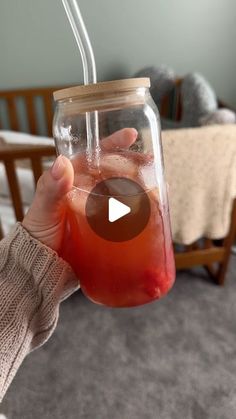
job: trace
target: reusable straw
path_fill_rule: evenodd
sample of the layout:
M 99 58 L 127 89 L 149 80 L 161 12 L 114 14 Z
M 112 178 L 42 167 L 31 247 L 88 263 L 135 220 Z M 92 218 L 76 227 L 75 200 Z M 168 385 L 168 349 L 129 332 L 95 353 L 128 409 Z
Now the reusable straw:
M 76 41 L 80 51 L 83 66 L 84 84 L 92 84 L 97 82 L 97 77 L 95 60 L 93 50 L 91 44 L 83 19 L 78 5 L 76 0 L 62 0 L 63 5 L 65 10 L 73 32 Z M 98 118 L 98 114 L 95 110 L 95 112 L 86 112 L 87 148 L 88 154 L 90 159 L 95 152 L 95 158 L 99 150 L 99 133 Z

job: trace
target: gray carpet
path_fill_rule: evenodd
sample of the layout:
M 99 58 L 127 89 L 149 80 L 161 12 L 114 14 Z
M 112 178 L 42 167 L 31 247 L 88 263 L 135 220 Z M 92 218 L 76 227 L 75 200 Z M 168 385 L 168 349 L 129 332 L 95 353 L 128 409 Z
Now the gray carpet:
M 201 269 L 179 273 L 176 284 L 171 293 L 163 300 L 140 308 L 130 309 L 109 309 L 97 306 L 91 303 L 78 292 L 63 304 L 58 328 L 52 338 L 45 346 L 28 356 L 16 377 L 4 401 L 0 407 L 0 413 L 5 414 L 8 419 L 179 419 L 236 419 L 236 255 L 232 258 L 226 286 L 222 288 L 213 285 Z

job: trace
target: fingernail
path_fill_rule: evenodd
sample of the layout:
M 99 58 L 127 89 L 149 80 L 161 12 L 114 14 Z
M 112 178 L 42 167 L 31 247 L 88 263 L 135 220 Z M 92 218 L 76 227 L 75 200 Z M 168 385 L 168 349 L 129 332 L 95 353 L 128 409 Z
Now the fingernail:
M 135 138 L 138 136 L 138 131 L 134 128 L 130 128 L 132 129 L 132 133 Z
M 65 168 L 64 159 L 62 155 L 59 155 L 55 161 L 51 169 L 51 173 L 54 179 L 57 180 L 61 179 L 64 174 L 65 170 Z

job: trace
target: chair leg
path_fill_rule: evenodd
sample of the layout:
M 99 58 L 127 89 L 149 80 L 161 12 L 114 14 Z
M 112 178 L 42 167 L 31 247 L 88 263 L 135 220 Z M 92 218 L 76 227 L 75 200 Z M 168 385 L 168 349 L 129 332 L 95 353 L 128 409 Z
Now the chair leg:
M 218 282 L 216 278 L 217 274 L 217 266 L 216 268 L 215 264 L 206 264 L 208 265 L 204 265 L 204 267 L 210 277 L 213 281 L 217 283 Z M 212 240 L 206 238 L 204 241 L 204 247 L 205 249 L 209 249 L 213 247 L 214 245 Z
M 204 267 L 207 272 L 209 276 L 214 282 L 218 284 L 218 280 L 217 277 L 218 271 L 217 267 L 215 267 L 212 265 L 205 265 Z
M 228 235 L 225 239 L 223 245 L 225 249 L 225 256 L 223 262 L 221 263 L 220 264 L 216 277 L 218 284 L 222 286 L 225 282 L 225 279 L 229 262 L 231 253 L 231 249 L 233 245 L 235 239 L 236 231 L 236 200 L 235 198 L 233 205 L 231 221 L 230 229 Z
M 3 237 L 3 229 L 2 231 L 1 219 L 0 221 L 0 241 Z

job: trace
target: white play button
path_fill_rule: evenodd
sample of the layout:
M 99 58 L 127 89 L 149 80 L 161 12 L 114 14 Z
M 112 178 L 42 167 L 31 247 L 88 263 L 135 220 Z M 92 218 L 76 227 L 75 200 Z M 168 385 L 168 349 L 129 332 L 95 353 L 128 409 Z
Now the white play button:
M 109 198 L 108 207 L 108 214 L 109 222 L 113 222 L 123 217 L 131 212 L 131 208 L 114 198 Z
M 95 185 L 89 194 L 86 202 L 85 211 L 87 220 L 93 232 L 103 239 L 113 242 L 122 242 L 130 240 L 137 236 L 144 230 L 150 219 L 151 208 L 148 195 L 142 187 L 138 183 L 126 178 L 113 178 L 103 180 Z

